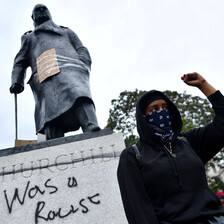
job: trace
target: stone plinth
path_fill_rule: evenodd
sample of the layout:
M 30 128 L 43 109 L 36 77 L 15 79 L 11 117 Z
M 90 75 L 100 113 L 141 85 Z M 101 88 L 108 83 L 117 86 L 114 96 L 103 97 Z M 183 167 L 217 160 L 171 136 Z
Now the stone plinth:
M 1 223 L 6 224 L 10 223 L 17 224 L 43 224 L 47 223 L 58 224 L 114 224 L 123 224 L 127 223 L 122 204 L 118 185 L 116 175 L 117 166 L 120 153 L 125 148 L 122 134 L 112 134 L 111 131 L 106 129 L 92 134 L 84 134 L 47 141 L 30 145 L 1 150 L 0 153 L 0 195 L 1 201 L 0 205 Z

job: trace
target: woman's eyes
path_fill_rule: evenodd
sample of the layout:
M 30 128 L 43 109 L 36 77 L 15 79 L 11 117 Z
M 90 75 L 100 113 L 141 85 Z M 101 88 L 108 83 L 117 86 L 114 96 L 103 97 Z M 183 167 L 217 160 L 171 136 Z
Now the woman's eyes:
M 150 112 L 155 112 L 160 110 L 159 107 L 153 107 Z M 168 110 L 167 104 L 166 106 L 165 104 L 162 108 L 162 110 Z

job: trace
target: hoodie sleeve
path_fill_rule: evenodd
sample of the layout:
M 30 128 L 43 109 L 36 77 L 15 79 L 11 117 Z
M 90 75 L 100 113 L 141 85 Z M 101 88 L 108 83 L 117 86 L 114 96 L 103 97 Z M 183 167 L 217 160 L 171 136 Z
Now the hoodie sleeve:
M 215 115 L 212 122 L 206 126 L 204 127 L 194 129 L 183 133 L 188 140 L 191 144 L 196 153 L 197 153 L 204 163 L 204 164 L 207 162 L 219 152 L 224 146 L 224 97 L 219 90 L 208 97 L 208 99 L 211 102 Z
M 139 168 L 139 162 L 134 155 L 130 153 L 131 148 L 126 148 L 122 153 L 120 159 L 117 173 L 118 177 L 118 181 L 124 208 L 129 224 L 159 224 L 159 223 L 155 214 L 153 206 L 149 198 L 144 185 Z

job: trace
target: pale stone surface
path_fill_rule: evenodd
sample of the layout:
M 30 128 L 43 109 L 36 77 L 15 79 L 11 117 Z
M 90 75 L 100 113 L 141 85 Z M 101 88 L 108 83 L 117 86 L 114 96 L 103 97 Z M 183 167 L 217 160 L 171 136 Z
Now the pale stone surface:
M 0 205 L 1 223 L 16 223 L 33 224 L 37 223 L 68 224 L 127 224 L 122 204 L 116 174 L 119 156 L 121 152 L 125 147 L 121 132 L 120 134 L 109 134 L 102 136 L 61 144 L 54 145 L 49 142 L 50 146 L 38 149 L 33 146 L 34 150 L 28 150 L 20 153 L 15 149 L 15 154 L 4 151 L 5 156 L 0 156 L 0 183 L 0 195 L 1 201 Z

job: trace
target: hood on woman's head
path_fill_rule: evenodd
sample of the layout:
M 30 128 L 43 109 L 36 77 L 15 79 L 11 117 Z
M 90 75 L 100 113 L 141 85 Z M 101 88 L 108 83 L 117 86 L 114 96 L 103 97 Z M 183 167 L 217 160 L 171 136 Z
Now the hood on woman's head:
M 160 92 L 155 92 L 151 95 L 150 93 L 148 97 L 148 94 L 147 97 L 143 97 L 139 105 L 140 107 L 140 111 L 141 109 L 142 114 L 145 114 L 145 111 L 148 106 L 148 105 L 157 100 L 158 100 L 162 99 L 166 101 L 166 97 L 165 99 L 164 95 L 161 95 Z
M 142 95 L 138 100 L 136 106 L 136 116 L 137 128 L 140 138 L 148 138 L 150 133 L 154 133 L 152 129 L 145 119 L 145 111 L 148 105 L 157 100 L 161 99 L 165 101 L 166 102 L 172 118 L 172 128 L 174 133 L 178 133 L 181 131 L 182 127 L 182 120 L 179 111 L 176 106 L 165 94 L 160 91 L 156 90 L 152 90 Z

